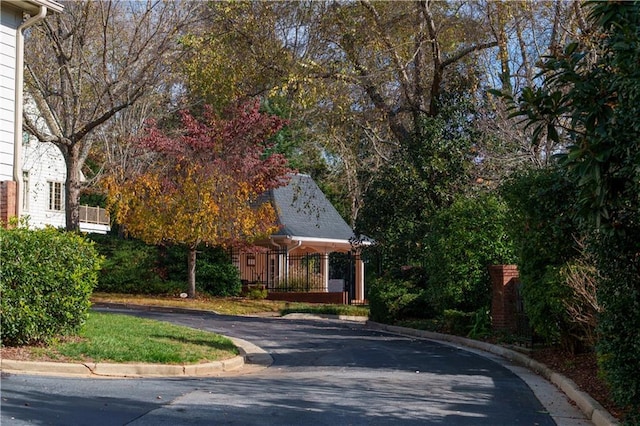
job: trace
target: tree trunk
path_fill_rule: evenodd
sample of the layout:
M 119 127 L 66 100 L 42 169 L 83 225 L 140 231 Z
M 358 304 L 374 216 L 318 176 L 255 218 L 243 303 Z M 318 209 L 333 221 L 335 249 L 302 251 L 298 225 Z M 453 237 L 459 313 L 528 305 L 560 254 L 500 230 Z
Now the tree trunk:
M 421 8 L 422 15 L 430 39 L 433 74 L 430 90 L 429 116 L 434 117 L 438 115 L 438 104 L 444 71 L 443 66 L 439 40 L 433 15 L 431 9 L 431 1 L 422 1 L 418 3 Z M 418 124 L 414 122 L 415 129 L 419 131 Z
M 61 149 L 64 156 L 66 165 L 65 196 L 64 204 L 65 209 L 66 231 L 78 231 L 80 227 L 79 213 L 80 195 L 81 186 L 80 171 L 81 164 L 79 156 L 79 148 L 77 143 L 70 146 L 66 145 Z
M 196 298 L 196 274 L 195 276 L 196 268 L 196 255 L 197 257 L 196 245 L 191 245 L 193 246 L 189 246 L 188 255 L 188 288 L 187 293 L 189 298 Z
M 509 63 L 508 38 L 507 33 L 505 28 L 509 19 L 508 11 L 504 9 L 504 5 L 499 3 L 495 3 L 496 10 L 495 8 L 497 22 L 496 25 L 497 27 L 495 35 L 498 43 L 499 58 L 501 66 L 500 80 L 502 85 L 502 90 L 507 93 L 513 93 L 513 88 L 511 82 L 511 72 Z

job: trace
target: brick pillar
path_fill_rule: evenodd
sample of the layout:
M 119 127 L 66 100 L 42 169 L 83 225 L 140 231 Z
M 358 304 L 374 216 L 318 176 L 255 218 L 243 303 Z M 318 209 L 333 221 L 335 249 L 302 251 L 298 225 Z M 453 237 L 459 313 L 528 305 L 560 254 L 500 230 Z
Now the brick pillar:
M 517 265 L 493 265 L 488 267 L 492 283 L 492 302 L 491 306 L 492 320 L 492 326 L 494 330 L 504 330 L 515 331 L 517 326 L 516 317 L 516 287 L 519 281 L 519 275 Z
M 0 221 L 5 227 L 8 223 L 10 218 L 15 217 L 17 212 L 16 207 L 16 199 L 17 183 L 14 181 L 2 181 L 0 184 Z

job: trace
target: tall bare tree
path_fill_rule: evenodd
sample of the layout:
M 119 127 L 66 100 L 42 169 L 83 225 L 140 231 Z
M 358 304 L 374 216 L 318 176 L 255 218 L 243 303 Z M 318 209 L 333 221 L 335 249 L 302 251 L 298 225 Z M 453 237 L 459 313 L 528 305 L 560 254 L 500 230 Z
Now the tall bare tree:
M 198 3 L 186 7 L 182 2 L 166 2 L 153 0 L 141 1 L 66 1 L 64 12 L 32 29 L 29 35 L 32 39 L 31 45 L 39 47 L 25 53 L 25 87 L 48 126 L 46 130 L 36 126 L 28 116 L 24 117 L 25 128 L 42 142 L 54 143 L 64 155 L 67 172 L 65 187 L 66 227 L 70 230 L 79 229 L 79 200 L 82 187 L 82 171 L 94 143 L 98 129 L 149 94 L 161 90 L 171 93 L 166 77 L 171 74 L 171 66 L 178 58 L 177 40 L 180 35 L 194 18 Z
M 497 89 L 509 97 L 519 98 L 524 87 L 535 87 L 540 81 L 535 79 L 540 70 L 537 66 L 544 57 L 558 52 L 567 41 L 581 39 L 591 31 L 583 17 L 582 1 L 572 1 L 543 2 L 532 0 L 520 0 L 516 1 L 496 0 L 487 3 L 487 17 L 492 32 L 499 42 L 496 51 L 486 52 L 481 56 L 480 64 L 484 78 L 483 85 L 486 89 Z M 478 145 L 479 155 L 482 159 L 480 174 L 485 181 L 498 182 L 502 177 L 523 166 L 544 167 L 552 161 L 553 155 L 562 147 L 543 132 L 534 136 L 534 128 L 509 118 L 510 112 L 504 101 L 490 96 L 482 107 L 478 125 L 483 133 L 491 136 Z

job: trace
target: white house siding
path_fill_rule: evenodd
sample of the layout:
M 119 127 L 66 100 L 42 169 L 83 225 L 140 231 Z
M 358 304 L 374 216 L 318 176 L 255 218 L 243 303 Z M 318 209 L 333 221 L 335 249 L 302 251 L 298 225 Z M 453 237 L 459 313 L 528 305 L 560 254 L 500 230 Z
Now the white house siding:
M 30 226 L 38 228 L 48 225 L 56 227 L 65 227 L 64 185 L 66 178 L 66 166 L 63 155 L 57 146 L 52 143 L 40 142 L 32 135 L 27 140 L 23 140 L 22 151 L 23 188 L 22 212 L 23 216 L 28 216 Z M 49 129 L 36 106 L 29 96 L 25 95 L 23 108 L 37 128 L 44 133 L 48 133 Z M 80 231 L 91 233 L 105 233 L 110 230 L 110 226 L 106 224 L 84 223 L 81 215 Z M 59 209 L 51 207 L 51 185 L 60 188 Z
M 0 181 L 13 180 L 13 159 L 15 90 L 16 30 L 22 20 L 22 13 L 4 3 L 0 7 Z
M 51 225 L 57 227 L 65 227 L 64 194 L 64 185 L 66 174 L 64 159 L 60 151 L 54 144 L 38 142 L 35 138 L 31 137 L 28 143 L 23 144 L 23 174 L 25 178 L 23 196 L 26 197 L 26 204 L 23 199 L 23 215 L 29 217 L 29 225 L 35 227 L 42 227 L 46 225 Z M 50 209 L 50 182 L 60 185 L 62 192 L 61 197 L 61 210 Z

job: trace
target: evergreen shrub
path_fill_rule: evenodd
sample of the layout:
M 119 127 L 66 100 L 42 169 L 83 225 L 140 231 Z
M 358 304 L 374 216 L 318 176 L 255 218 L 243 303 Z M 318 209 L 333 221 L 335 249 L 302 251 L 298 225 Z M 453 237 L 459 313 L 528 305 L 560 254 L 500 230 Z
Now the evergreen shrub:
M 370 320 L 378 322 L 392 324 L 404 319 L 423 318 L 435 318 L 436 312 L 428 300 L 426 289 L 427 281 L 424 269 L 417 267 L 395 270 L 373 281 L 369 287 L 368 297 L 370 309 Z
M 97 282 L 101 259 L 95 249 L 94 244 L 78 234 L 60 231 L 54 228 L 30 229 L 24 225 L 10 229 L 0 228 L 0 312 L 2 345 L 20 345 L 45 342 L 59 335 L 67 335 L 76 333 L 86 320 L 90 302 L 89 298 Z
M 139 240 L 119 238 L 113 235 L 102 235 L 94 234 L 89 237 L 96 242 L 96 247 L 105 260 L 99 275 L 96 291 L 111 293 L 138 294 L 152 294 L 181 293 L 183 287 L 182 283 L 174 283 L 168 280 L 160 265 L 159 252 L 158 247 L 146 244 Z
M 599 258 L 599 268 L 601 279 L 598 289 L 598 301 L 604 310 L 599 316 L 598 330 L 600 338 L 597 344 L 599 363 L 602 368 L 604 376 L 611 387 L 612 395 L 621 406 L 628 408 L 625 424 L 636 425 L 640 424 L 640 258 L 640 225 L 625 229 L 625 234 L 601 235 L 594 245 Z M 636 224 L 640 224 L 640 214 L 635 213 Z
M 213 296 L 238 296 L 241 292 L 242 287 L 238 268 L 231 263 L 231 257 L 227 251 L 220 247 L 213 247 L 203 246 L 197 251 L 196 266 L 196 286 L 198 290 Z M 179 282 L 185 282 L 187 275 L 187 249 L 182 246 L 173 245 L 162 249 L 161 262 L 165 269 L 169 280 Z
M 175 295 L 185 291 L 187 275 L 187 248 L 179 246 L 157 246 L 147 244 L 140 240 L 128 238 L 122 238 L 115 235 L 90 235 L 105 260 L 96 290 L 109 293 Z M 196 284 L 199 290 L 213 296 L 237 296 L 241 290 L 241 284 L 238 269 L 231 264 L 230 256 L 222 248 L 204 247 L 198 251 L 196 270 Z
M 502 192 L 510 208 L 511 213 L 509 230 L 515 246 L 524 302 L 525 311 L 536 334 L 548 341 L 557 342 L 568 342 L 574 326 L 567 312 L 565 302 L 572 297 L 572 291 L 561 274 L 562 267 L 580 257 L 580 230 L 573 214 L 573 210 L 577 196 L 575 188 L 562 169 L 555 167 L 548 167 L 543 169 L 525 170 L 515 174 L 502 186 Z
M 490 304 L 492 287 L 488 269 L 489 265 L 512 263 L 515 259 L 512 242 L 508 235 L 506 221 L 508 209 L 504 201 L 494 194 L 481 192 L 459 196 L 450 206 L 440 210 L 433 217 L 429 231 L 424 239 L 424 264 L 429 276 L 428 295 L 439 314 L 448 309 L 470 312 L 475 311 Z

